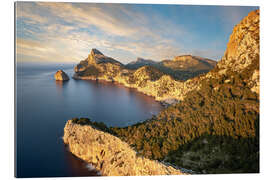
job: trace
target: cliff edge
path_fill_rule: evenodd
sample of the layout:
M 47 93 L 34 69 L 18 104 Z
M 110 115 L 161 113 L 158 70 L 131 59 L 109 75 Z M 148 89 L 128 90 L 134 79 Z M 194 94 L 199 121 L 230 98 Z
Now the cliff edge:
M 126 143 L 122 141 L 118 138 L 108 133 L 101 131 L 96 128 L 89 125 L 82 125 L 71 122 L 73 121 L 69 119 L 65 126 L 64 131 L 64 135 L 63 139 L 65 144 L 67 145 L 69 149 L 74 155 L 87 162 L 92 164 L 96 169 L 100 171 L 102 175 L 109 176 L 126 176 L 149 175 L 180 175 L 185 173 L 170 166 L 167 166 L 157 161 L 137 156 L 135 151 Z

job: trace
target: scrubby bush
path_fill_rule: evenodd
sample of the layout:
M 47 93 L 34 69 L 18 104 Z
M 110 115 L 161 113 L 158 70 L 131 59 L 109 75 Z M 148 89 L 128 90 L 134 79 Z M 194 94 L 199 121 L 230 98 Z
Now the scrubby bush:
M 89 118 L 72 118 L 72 122 L 77 124 L 84 125 L 91 125 L 91 122 Z
M 148 158 L 161 160 L 169 156 L 170 162 L 180 166 L 187 165 L 194 168 L 198 171 L 203 170 L 213 173 L 218 172 L 222 173 L 231 172 L 258 172 L 259 156 L 259 99 L 258 95 L 251 91 L 244 82 L 247 75 L 243 76 L 239 75 L 235 72 L 229 72 L 229 75 L 219 78 L 203 79 L 200 90 L 196 90 L 189 92 L 183 101 L 162 111 L 150 121 L 148 121 L 124 128 L 112 128 L 113 131 L 123 140 L 134 146 L 136 150 Z M 197 167 L 194 165 L 175 160 L 175 158 L 181 159 L 183 154 L 190 151 L 200 153 L 195 156 L 207 156 L 212 153 L 213 157 L 208 163 L 203 163 L 203 158 L 197 161 L 203 164 Z M 205 137 L 207 143 L 203 144 L 203 138 L 199 137 Z M 229 79 L 228 83 L 224 83 L 225 79 Z M 220 152 L 225 157 L 220 157 Z M 198 142 L 193 140 L 199 139 Z M 251 165 L 243 165 L 247 163 Z M 237 156 L 237 161 L 234 160 Z

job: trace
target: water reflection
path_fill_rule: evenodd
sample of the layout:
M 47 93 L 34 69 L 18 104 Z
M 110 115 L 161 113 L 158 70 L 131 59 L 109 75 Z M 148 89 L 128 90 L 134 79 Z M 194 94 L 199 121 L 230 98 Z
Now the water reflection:
M 62 90 L 64 87 L 65 86 L 67 85 L 68 81 L 55 81 L 56 86 L 58 90 Z
M 157 114 L 162 108 L 161 104 L 156 102 L 154 99 L 154 97 L 148 96 L 138 91 L 134 88 L 125 87 L 125 86 L 119 83 L 115 82 L 98 81 L 86 80 L 87 83 L 91 86 L 96 89 L 102 89 L 102 95 L 105 96 L 111 96 L 111 95 L 124 97 L 132 103 L 151 114 Z

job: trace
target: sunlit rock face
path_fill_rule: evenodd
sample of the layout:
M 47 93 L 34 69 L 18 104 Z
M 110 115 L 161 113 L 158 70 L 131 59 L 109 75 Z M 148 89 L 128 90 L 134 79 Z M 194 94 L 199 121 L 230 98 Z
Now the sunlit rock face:
M 220 74 L 224 74 L 228 71 L 236 72 L 243 75 L 246 83 L 250 87 L 253 92 L 259 93 L 259 69 L 260 47 L 260 36 L 259 32 L 260 26 L 260 10 L 250 12 L 239 24 L 237 24 L 234 28 L 229 41 L 227 45 L 227 48 L 223 57 L 217 65 Z
M 170 166 L 165 165 L 160 162 L 137 156 L 135 151 L 126 143 L 122 141 L 118 138 L 108 133 L 99 130 L 89 125 L 81 125 L 74 123 L 70 120 L 66 124 L 64 130 L 64 135 L 63 139 L 65 144 L 67 145 L 69 149 L 74 155 L 87 162 L 92 164 L 96 169 L 100 171 L 102 175 L 109 176 L 125 176 L 148 175 L 176 175 L 185 174 L 180 171 Z
M 222 59 L 218 65 L 221 68 L 230 68 L 234 71 L 240 71 L 242 70 L 249 65 L 257 58 L 259 58 L 259 41 L 260 43 L 259 29 L 260 25 L 259 24 L 260 21 L 259 16 L 260 10 L 255 10 L 257 11 L 253 11 L 238 24 L 234 27 L 233 31 L 230 37 L 230 39 L 227 45 L 227 48 L 224 55 Z M 239 62 L 237 63 L 234 62 Z
M 55 80 L 60 81 L 65 81 L 69 80 L 69 78 L 67 74 L 62 70 L 58 70 L 55 74 L 54 76 Z

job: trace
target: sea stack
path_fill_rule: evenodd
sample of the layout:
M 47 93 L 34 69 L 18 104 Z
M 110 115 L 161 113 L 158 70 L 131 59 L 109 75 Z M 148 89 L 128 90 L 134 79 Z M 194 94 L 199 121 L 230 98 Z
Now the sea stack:
M 55 74 L 54 76 L 55 80 L 60 81 L 65 81 L 69 80 L 69 78 L 67 74 L 62 70 L 58 70 Z

